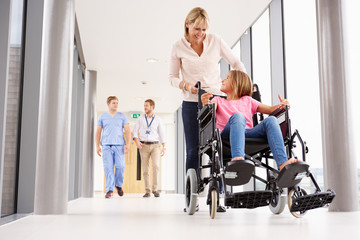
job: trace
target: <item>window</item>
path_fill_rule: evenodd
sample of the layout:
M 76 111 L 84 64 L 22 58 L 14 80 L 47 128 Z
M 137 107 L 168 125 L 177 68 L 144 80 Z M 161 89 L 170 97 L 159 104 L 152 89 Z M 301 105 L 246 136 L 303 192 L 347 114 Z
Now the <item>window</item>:
M 357 13 L 360 8 L 360 1 L 345 1 L 342 3 L 343 7 L 343 16 L 345 47 L 345 62 L 347 69 L 348 92 L 349 98 L 348 97 L 350 119 L 351 123 L 351 127 L 350 131 L 352 139 L 352 149 L 356 149 L 360 145 L 360 141 L 359 137 L 360 129 L 358 122 L 360 118 L 360 110 L 357 104 L 359 100 L 358 95 L 359 88 L 360 70 L 358 66 L 360 59 L 360 45 L 359 47 L 360 36 L 358 28 L 356 24 L 360 21 L 360 15 Z M 360 199 L 360 156 L 357 154 L 353 154 L 353 156 L 357 161 L 358 186 L 359 194 L 359 201 Z
M 270 45 L 269 19 L 269 10 L 267 9 L 252 27 L 252 42 L 253 64 L 253 82 L 258 84 L 261 94 L 262 102 L 266 104 L 271 105 L 271 84 Z
M 24 0 L 12 0 L 10 37 L 9 56 L 8 90 L 7 97 L 6 130 L 5 145 L 4 173 L 2 193 L 1 217 L 16 213 L 17 192 L 18 166 L 18 131 L 20 122 L 21 94 L 22 78 L 21 80 L 22 72 L 22 36 L 23 10 Z
M 292 121 L 292 130 L 298 129 L 301 136 L 307 144 L 309 151 L 306 157 L 311 167 L 311 171 L 315 177 L 318 184 L 323 189 L 324 185 L 321 128 L 321 118 L 320 107 L 319 84 L 318 61 L 316 18 L 316 6 L 314 1 L 310 0 L 300 1 L 284 0 L 284 22 L 286 73 L 287 88 L 288 98 L 291 104 L 290 117 Z M 305 180 L 309 182 L 307 188 L 311 189 L 310 178 L 305 178 L 301 183 L 306 189 Z M 301 153 L 296 154 L 301 158 Z M 298 151 L 301 148 L 297 147 Z
M 241 59 L 240 50 L 241 52 L 240 45 L 240 40 L 233 46 L 232 51 L 232 52 L 240 61 Z M 232 70 L 233 70 L 232 66 L 231 69 Z
M 253 76 L 253 82 L 258 85 L 261 95 L 261 99 L 264 104 L 271 105 L 271 84 L 270 45 L 269 17 L 269 10 L 267 9 L 260 17 L 255 23 L 252 27 L 252 42 Z M 256 168 L 256 174 L 266 180 L 266 170 L 261 168 Z M 255 181 L 255 188 L 258 190 L 262 190 L 265 188 L 265 184 L 259 181 Z

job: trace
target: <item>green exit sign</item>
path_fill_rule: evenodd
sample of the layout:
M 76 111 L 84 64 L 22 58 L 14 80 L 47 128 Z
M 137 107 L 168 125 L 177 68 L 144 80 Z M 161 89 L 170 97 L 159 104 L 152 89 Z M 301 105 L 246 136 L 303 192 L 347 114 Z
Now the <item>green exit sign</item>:
M 140 114 L 138 113 L 132 113 L 131 116 L 132 119 L 136 119 L 140 117 Z

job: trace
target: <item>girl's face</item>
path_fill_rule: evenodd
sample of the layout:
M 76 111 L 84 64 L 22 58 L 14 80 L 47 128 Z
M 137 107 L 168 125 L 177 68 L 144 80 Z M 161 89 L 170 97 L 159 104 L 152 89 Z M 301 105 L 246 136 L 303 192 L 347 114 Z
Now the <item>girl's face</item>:
M 232 91 L 232 88 L 230 84 L 230 72 L 224 80 L 222 80 L 222 85 L 220 89 L 220 91 L 225 92 L 223 93 L 228 93 Z
M 199 21 L 195 26 L 195 23 L 187 24 L 187 26 L 189 30 L 189 37 L 191 42 L 195 42 L 199 43 L 203 40 L 207 30 L 205 21 Z

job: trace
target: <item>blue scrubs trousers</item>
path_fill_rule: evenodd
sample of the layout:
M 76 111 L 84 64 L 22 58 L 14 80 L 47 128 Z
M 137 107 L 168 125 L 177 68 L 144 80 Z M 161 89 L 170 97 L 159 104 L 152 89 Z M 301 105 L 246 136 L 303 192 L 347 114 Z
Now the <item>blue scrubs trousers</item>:
M 123 183 L 123 179 L 125 167 L 125 157 L 124 146 L 122 145 L 105 145 L 103 146 L 102 147 L 102 152 L 103 164 L 105 173 L 106 185 L 106 191 L 114 191 L 115 185 L 119 187 L 122 187 Z M 114 173 L 114 169 L 115 167 L 115 171 Z

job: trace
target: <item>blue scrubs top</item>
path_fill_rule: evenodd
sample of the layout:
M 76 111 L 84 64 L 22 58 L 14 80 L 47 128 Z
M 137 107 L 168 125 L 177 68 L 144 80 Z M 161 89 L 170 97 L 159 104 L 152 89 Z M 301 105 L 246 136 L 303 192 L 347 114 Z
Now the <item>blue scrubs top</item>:
M 97 125 L 102 127 L 102 136 L 100 144 L 103 146 L 108 145 L 125 145 L 126 143 L 124 138 L 123 129 L 124 125 L 129 124 L 129 122 L 125 115 L 123 113 L 117 112 L 112 118 L 110 114 L 106 112 L 100 115 Z

